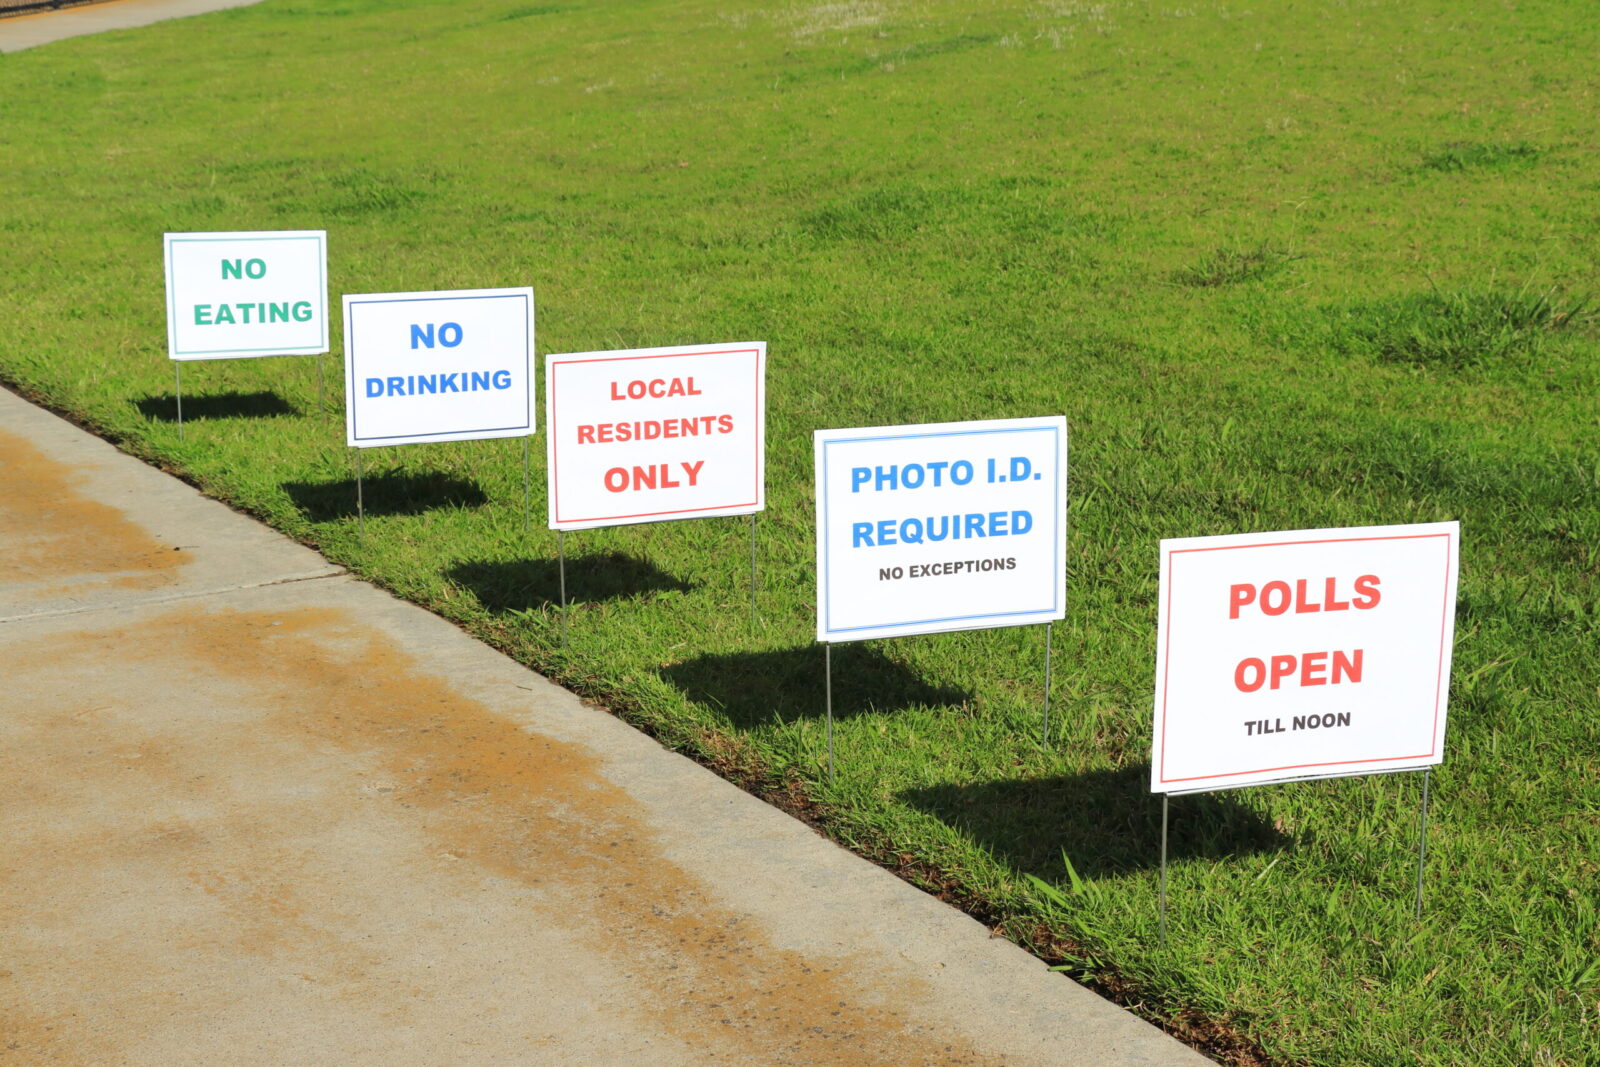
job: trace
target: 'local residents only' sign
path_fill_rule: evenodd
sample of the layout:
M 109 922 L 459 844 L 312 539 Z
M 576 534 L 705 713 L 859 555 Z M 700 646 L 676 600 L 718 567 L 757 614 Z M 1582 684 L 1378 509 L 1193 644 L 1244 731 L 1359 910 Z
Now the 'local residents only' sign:
M 1152 792 L 1194 792 L 1281 781 L 1423 768 L 1442 762 L 1453 639 L 1459 547 L 1457 522 L 1162 540 L 1152 771 Z
M 273 231 L 263 232 L 167 233 L 164 238 L 169 356 L 174 360 L 200 360 L 325 353 L 330 349 L 327 304 L 326 239 L 325 231 Z
M 546 379 L 549 527 L 562 530 L 701 517 L 751 514 L 764 508 L 764 342 L 547 355 Z
M 523 436 L 533 433 L 533 384 L 534 304 L 532 288 L 516 288 L 357 295 L 344 296 L 347 444 L 357 447 Z
M 814 436 L 817 515 L 818 640 L 830 642 L 1049 622 L 1065 616 L 1065 587 L 1067 427 L 1063 416 L 819 431 Z

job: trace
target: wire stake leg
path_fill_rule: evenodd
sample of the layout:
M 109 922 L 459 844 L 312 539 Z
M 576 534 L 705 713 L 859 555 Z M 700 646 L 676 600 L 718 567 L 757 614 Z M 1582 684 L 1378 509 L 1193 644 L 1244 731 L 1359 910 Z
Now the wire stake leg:
M 1167 885 L 1168 863 L 1168 829 L 1169 795 L 1163 792 L 1162 823 L 1160 858 L 1159 908 L 1159 936 L 1161 948 L 1167 947 Z
M 568 615 L 565 569 L 564 542 L 564 530 L 558 530 L 558 554 L 562 632 L 562 646 L 567 647 L 569 638 Z
M 1042 744 L 1048 749 L 1050 741 L 1050 711 L 1051 689 L 1052 647 L 1053 624 L 1048 621 L 1045 625 L 1046 637 L 1043 714 L 1043 723 Z
M 1419 822 L 1419 853 L 1417 871 L 1414 918 L 1421 920 L 1423 906 L 1423 878 L 1426 850 L 1429 804 L 1429 791 L 1431 768 L 1424 768 L 1423 787 Z
M 833 720 L 831 690 L 831 643 L 825 643 L 825 692 L 827 727 L 827 761 L 828 777 L 830 785 L 834 783 L 834 757 Z
M 364 496 L 362 458 L 362 450 L 358 446 L 355 451 L 356 482 L 358 501 L 358 535 L 364 539 Z
M 758 623 L 757 609 L 757 553 L 756 540 L 757 514 L 752 512 L 749 518 L 750 548 L 750 614 L 752 628 Z

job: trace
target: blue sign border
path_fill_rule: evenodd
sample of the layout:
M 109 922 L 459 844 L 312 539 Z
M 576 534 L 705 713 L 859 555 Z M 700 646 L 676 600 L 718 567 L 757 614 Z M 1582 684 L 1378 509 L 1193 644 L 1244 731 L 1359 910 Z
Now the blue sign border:
M 528 293 L 514 292 L 498 294 L 454 295 L 384 299 L 351 300 L 347 305 L 349 309 L 368 304 L 394 304 L 451 301 L 458 302 L 477 300 L 519 299 L 529 303 L 525 318 L 529 325 L 525 342 L 525 372 L 528 385 L 528 416 L 524 424 L 496 427 L 475 427 L 422 434 L 388 434 L 365 438 L 360 435 L 357 420 L 359 405 L 355 404 L 356 361 L 357 357 L 353 341 L 354 310 L 348 314 L 345 344 L 351 373 L 346 385 L 350 395 L 348 400 L 353 441 L 388 441 L 420 440 L 428 438 L 475 433 L 492 433 L 522 429 L 533 431 L 534 386 L 531 369 L 532 355 L 531 299 Z
M 944 431 L 927 433 L 901 433 L 823 440 L 822 485 L 819 506 L 825 550 L 822 579 L 827 593 L 827 616 L 824 620 L 824 633 L 830 635 L 896 628 L 1032 615 L 1055 614 L 1059 609 L 1062 589 L 1052 581 L 1052 598 L 1048 608 L 954 616 L 881 623 L 864 626 L 836 628 L 830 623 L 834 600 L 832 593 L 830 569 L 833 550 L 827 512 L 830 463 L 828 451 L 830 445 L 908 439 L 1050 432 L 1054 437 L 1052 444 L 1058 470 L 1053 471 L 1054 517 L 1062 515 L 1060 495 L 1062 491 L 1060 466 L 1062 453 L 1059 426 L 1033 426 L 1026 427 Z M 1058 527 L 1052 544 L 1054 572 L 1063 573 L 1061 565 L 1062 538 Z

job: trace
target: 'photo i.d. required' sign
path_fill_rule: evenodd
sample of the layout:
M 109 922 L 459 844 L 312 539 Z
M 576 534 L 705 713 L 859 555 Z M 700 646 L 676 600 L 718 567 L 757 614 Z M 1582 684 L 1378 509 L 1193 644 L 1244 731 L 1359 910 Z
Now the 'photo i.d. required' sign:
M 764 508 L 765 342 L 722 344 L 546 355 L 546 383 L 549 527 L 566 530 L 680 519 L 752 514 Z
M 531 287 L 354 295 L 343 296 L 348 445 L 356 447 L 527 436 L 534 432 L 533 403 L 534 300 Z
M 1419 769 L 1442 762 L 1453 639 L 1459 548 L 1459 524 L 1441 523 L 1162 540 L 1151 786 L 1154 793 L 1198 792 L 1279 781 Z
M 1064 416 L 817 431 L 814 436 L 817 519 L 818 640 L 827 642 L 1044 623 L 1065 616 L 1066 489 L 1067 429 Z
M 180 361 L 319 354 L 329 351 L 325 231 L 270 231 L 258 232 L 166 233 L 164 243 L 169 358 Z

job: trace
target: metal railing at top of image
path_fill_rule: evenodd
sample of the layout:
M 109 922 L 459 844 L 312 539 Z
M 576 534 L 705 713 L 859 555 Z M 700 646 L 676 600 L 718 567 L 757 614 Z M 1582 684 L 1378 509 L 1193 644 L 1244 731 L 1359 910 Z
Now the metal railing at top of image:
M 107 2 L 105 0 L 0 0 L 0 19 L 9 16 L 51 11 L 93 3 Z

